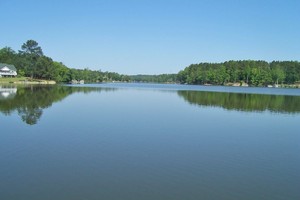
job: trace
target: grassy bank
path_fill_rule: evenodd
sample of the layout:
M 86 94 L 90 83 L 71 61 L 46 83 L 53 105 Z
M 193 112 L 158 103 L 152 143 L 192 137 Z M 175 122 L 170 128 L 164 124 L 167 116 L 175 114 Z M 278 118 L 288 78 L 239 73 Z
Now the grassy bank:
M 3 77 L 1 78 L 0 79 L 0 84 L 9 84 L 7 83 L 14 84 L 56 84 L 56 82 L 52 80 L 33 79 L 26 77 Z

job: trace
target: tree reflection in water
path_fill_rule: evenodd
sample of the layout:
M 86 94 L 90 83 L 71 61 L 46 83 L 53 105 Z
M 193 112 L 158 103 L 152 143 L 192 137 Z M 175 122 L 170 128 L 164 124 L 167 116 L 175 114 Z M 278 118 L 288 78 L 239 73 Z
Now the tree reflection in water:
M 58 102 L 70 95 L 74 93 L 85 93 L 117 90 L 117 88 L 103 87 L 77 87 L 56 85 L 54 86 L 21 86 L 17 88 L 14 86 L 0 86 L 0 111 L 5 115 L 10 115 L 15 112 L 20 116 L 23 122 L 30 125 L 37 124 L 43 114 L 43 110 L 52 106 L 53 103 Z M 181 97 L 187 102 L 194 105 L 214 107 L 221 107 L 225 109 L 230 110 L 253 112 L 257 112 L 268 111 L 280 113 L 287 113 L 291 114 L 300 112 L 300 96 L 271 95 L 253 94 L 228 93 L 220 92 L 194 91 L 183 90 L 181 91 L 176 91 L 179 97 Z
M 217 107 L 221 107 L 228 110 L 232 110 L 253 112 L 257 112 L 268 111 L 280 113 L 287 113 L 291 114 L 300 112 L 300 96 L 271 95 L 255 94 L 228 93 L 220 92 L 214 92 L 192 91 L 178 91 L 178 95 L 186 101 L 191 104 L 195 105 Z
M 10 94 L 10 98 L 5 98 L 3 95 L 0 99 L 0 111 L 6 115 L 10 115 L 16 111 L 21 118 L 24 123 L 31 125 L 37 124 L 43 113 L 43 109 L 45 109 L 52 106 L 53 103 L 58 102 L 62 100 L 68 96 L 74 93 L 78 93 L 80 92 L 87 93 L 95 91 L 99 92 L 102 91 L 110 91 L 116 89 L 104 88 L 81 87 L 59 86 L 60 85 L 52 86 L 44 86 L 38 85 L 40 86 L 21 86 L 17 88 L 13 86 L 6 86 L 5 88 L 7 92 L 11 87 L 11 91 L 15 91 L 13 97 Z

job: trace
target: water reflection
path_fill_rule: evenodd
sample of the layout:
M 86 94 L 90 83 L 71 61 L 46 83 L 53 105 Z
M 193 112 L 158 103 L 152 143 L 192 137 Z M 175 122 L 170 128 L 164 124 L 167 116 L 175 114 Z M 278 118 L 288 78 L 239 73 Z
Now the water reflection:
M 37 124 L 43 114 L 43 110 L 52 106 L 53 103 L 58 102 L 70 95 L 74 93 L 85 93 L 107 91 L 114 91 L 119 89 L 117 88 L 99 86 L 93 87 L 86 87 L 54 86 L 26 86 L 18 87 L 10 85 L 5 86 L 0 86 L 0 112 L 8 116 L 14 113 L 16 113 L 20 116 L 21 120 L 27 124 L 32 125 Z M 300 96 L 270 95 L 252 94 L 230 93 L 182 90 L 176 91 L 162 90 L 156 90 L 162 92 L 166 92 L 177 93 L 179 97 L 182 97 L 186 102 L 195 105 L 214 107 L 221 107 L 225 109 L 230 110 L 253 112 L 257 112 L 268 111 L 280 113 L 300 113 Z
M 260 112 L 268 110 L 268 111 L 280 113 L 300 113 L 300 97 L 298 96 L 269 95 L 253 94 L 230 93 L 214 92 L 190 91 L 178 91 L 178 95 L 186 101 L 191 104 L 195 105 L 217 107 L 221 107 L 228 110 L 232 110 L 254 112 Z
M 0 84 L 0 100 L 7 99 L 8 99 L 14 98 L 15 94 L 16 96 L 17 90 L 16 86 L 10 85 L 3 85 L 1 86 Z
M 36 124 L 41 117 L 43 113 L 43 109 L 51 107 L 53 103 L 58 102 L 62 100 L 71 94 L 80 92 L 87 93 L 97 91 L 97 92 L 104 91 L 110 91 L 116 89 L 102 88 L 93 88 L 79 87 L 57 86 L 22 86 L 17 88 L 14 86 L 0 86 L 0 111 L 6 115 L 11 115 L 15 110 L 20 117 L 21 117 L 22 121 L 30 125 Z

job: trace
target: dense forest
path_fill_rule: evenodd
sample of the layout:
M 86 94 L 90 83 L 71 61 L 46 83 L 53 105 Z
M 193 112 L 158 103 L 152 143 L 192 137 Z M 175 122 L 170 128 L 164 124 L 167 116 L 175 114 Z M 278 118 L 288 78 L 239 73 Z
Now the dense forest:
M 0 49 L 0 63 L 12 64 L 17 68 L 18 76 L 24 76 L 39 79 L 53 80 L 57 82 L 62 82 L 66 83 L 75 80 L 83 80 L 88 83 L 121 81 L 122 82 L 145 82 L 168 83 L 196 84 L 227 85 L 240 85 L 261 86 L 287 84 L 300 84 L 300 62 L 296 61 L 275 61 L 271 62 L 250 60 L 238 61 L 229 61 L 221 63 L 205 63 L 193 64 L 176 74 L 146 75 L 122 75 L 115 72 L 106 72 L 91 70 L 87 68 L 79 69 L 73 69 L 69 68 L 60 62 L 54 61 L 51 58 L 44 55 L 42 49 L 35 40 L 29 40 L 21 46 L 21 50 L 17 52 L 8 47 Z
M 24 76 L 39 79 L 53 80 L 57 82 L 71 82 L 71 80 L 85 80 L 85 82 L 91 82 L 114 81 L 129 81 L 129 77 L 125 75 L 121 75 L 117 73 L 113 72 L 106 72 L 91 70 L 87 68 L 83 69 L 73 69 L 69 68 L 60 62 L 54 61 L 51 58 L 44 55 L 42 49 L 35 40 L 29 40 L 21 46 L 21 50 L 17 52 L 9 47 L 5 47 L 0 50 L 0 63 L 13 64 L 17 69 L 18 76 Z
M 264 61 L 260 61 L 246 60 L 244 61 L 230 61 L 222 63 L 207 63 L 193 64 L 178 73 L 177 79 L 180 83 L 195 84 L 203 84 L 224 85 L 232 83 L 241 83 L 247 84 L 253 86 L 264 86 L 277 84 L 293 84 L 300 80 L 300 63 L 296 61 L 274 61 L 270 63 Z
M 130 76 L 130 80 L 133 82 L 140 82 L 163 83 L 173 83 L 177 82 L 177 74 L 162 74 L 158 75 L 132 75 Z

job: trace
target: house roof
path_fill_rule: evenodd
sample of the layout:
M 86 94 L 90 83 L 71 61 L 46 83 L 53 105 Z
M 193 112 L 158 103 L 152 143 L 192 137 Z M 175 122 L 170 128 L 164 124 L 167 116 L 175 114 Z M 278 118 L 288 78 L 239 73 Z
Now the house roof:
M 9 68 L 10 70 L 17 71 L 14 65 L 4 64 L 6 63 L 0 63 L 0 70 L 5 67 Z

